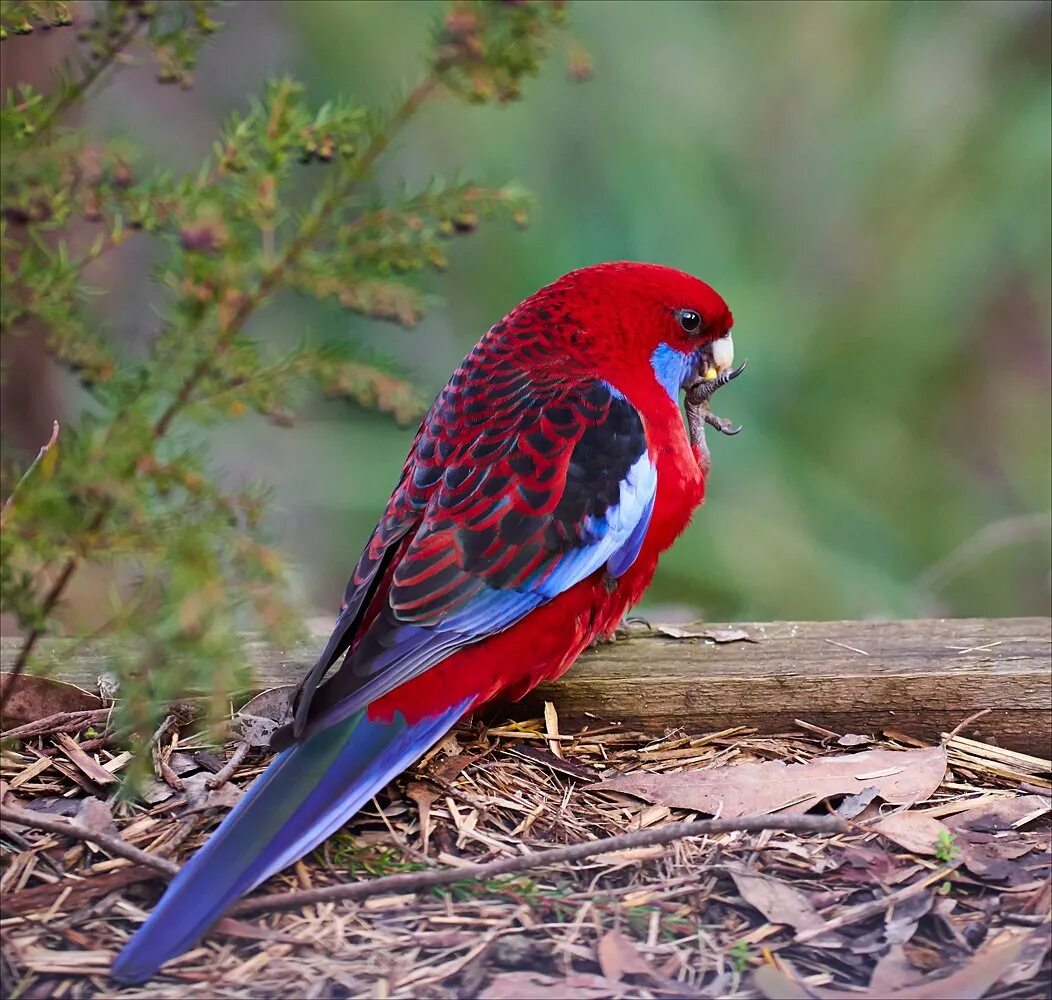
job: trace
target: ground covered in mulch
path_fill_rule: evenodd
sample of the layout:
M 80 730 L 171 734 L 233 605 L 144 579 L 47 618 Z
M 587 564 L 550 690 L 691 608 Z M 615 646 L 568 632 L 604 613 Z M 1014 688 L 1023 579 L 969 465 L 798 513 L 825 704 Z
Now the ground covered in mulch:
M 839 734 L 802 723 L 795 733 L 764 737 L 748 732 L 640 734 L 601 724 L 568 733 L 551 710 L 543 720 L 458 729 L 321 849 L 259 890 L 272 893 L 503 858 L 695 817 L 790 811 L 836 812 L 854 824 L 848 833 L 732 832 L 637 848 L 501 878 L 464 881 L 410 895 L 390 895 L 231 918 L 144 988 L 116 989 L 106 976 L 108 964 L 157 899 L 163 884 L 156 872 L 76 841 L 6 821 L 2 827 L 2 996 L 7 997 L 582 997 L 1031 997 L 1051 994 L 1052 888 L 1050 881 L 1050 763 L 956 735 L 933 747 L 900 734 Z M 116 780 L 131 758 L 109 742 L 99 712 L 91 716 L 66 713 L 3 745 L 4 801 L 73 820 L 182 863 L 267 762 L 258 733 L 243 719 L 224 749 L 170 720 L 155 740 L 154 774 L 141 805 L 118 802 Z M 241 757 L 229 782 L 215 777 L 236 750 Z

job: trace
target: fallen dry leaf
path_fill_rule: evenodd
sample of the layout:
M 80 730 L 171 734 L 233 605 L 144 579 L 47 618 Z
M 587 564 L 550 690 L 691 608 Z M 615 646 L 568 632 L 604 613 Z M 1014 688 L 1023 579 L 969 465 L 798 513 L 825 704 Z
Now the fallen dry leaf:
M 877 963 L 870 977 L 869 989 L 872 994 L 888 993 L 916 982 L 922 977 L 922 973 L 909 961 L 901 944 L 894 944 Z
M 109 804 L 95 797 L 89 797 L 81 801 L 75 816 L 75 821 L 85 828 L 94 833 L 119 837 L 120 833 L 116 824 Z
M 878 796 L 878 789 L 874 786 L 868 786 L 857 794 L 845 796 L 835 812 L 846 819 L 854 818 L 864 811 Z
M 622 989 L 617 983 L 598 975 L 574 974 L 564 978 L 551 976 L 529 971 L 516 971 L 497 974 L 482 992 L 478 994 L 479 1000 L 555 1000 L 596 1000 L 618 996 Z
M 409 783 L 406 788 L 406 795 L 416 803 L 418 810 L 422 852 L 427 855 L 431 832 L 430 812 L 431 806 L 439 797 L 436 791 L 424 783 L 415 781 Z
M 955 1000 L 981 1000 L 992 987 L 1005 976 L 1021 954 L 1026 940 L 1023 936 L 1006 940 L 998 940 L 983 947 L 964 965 L 949 975 L 939 978 L 928 976 L 920 982 L 897 989 L 888 989 L 883 986 L 872 987 L 862 992 L 852 992 L 850 996 L 886 1000 L 944 1000 L 951 997 Z M 843 991 L 806 987 L 772 966 L 765 965 L 753 973 L 754 986 L 769 1000 L 808 1000 L 816 997 L 820 1000 L 838 1000 L 846 995 Z
M 604 976 L 612 982 L 618 982 L 626 975 L 653 975 L 653 971 L 637 950 L 634 944 L 617 929 L 612 929 L 604 934 L 597 944 L 597 957 L 600 968 Z
M 955 846 L 962 856 L 964 865 L 970 873 L 980 878 L 1017 884 L 1030 880 L 1025 867 L 1016 861 L 1039 847 L 1038 840 L 1018 831 L 1018 827 L 1049 812 L 1050 799 L 1039 795 L 1025 795 L 976 808 L 946 818 L 945 823 L 954 836 Z
M 1006 986 L 1030 980 L 1038 975 L 1046 955 L 1052 947 L 1052 936 L 1047 925 L 1035 928 L 1025 935 L 1020 953 L 1013 963 L 1010 969 L 1001 976 L 999 981 Z M 1008 931 L 1007 934 L 1014 937 L 1018 932 Z
M 167 763 L 170 769 L 178 776 L 183 776 L 200 769 L 201 764 L 188 754 L 176 752 L 168 756 Z
M 885 941 L 894 946 L 901 946 L 910 940 L 916 931 L 921 918 L 931 911 L 935 897 L 934 892 L 929 890 L 903 900 L 893 906 L 886 915 L 884 933 Z
M 214 808 L 231 809 L 240 799 L 244 792 L 230 781 L 213 790 L 208 784 L 211 775 L 202 772 L 183 778 L 184 791 L 187 802 L 187 813 Z
M 932 856 L 938 854 L 940 842 L 947 843 L 952 836 L 948 827 L 938 819 L 921 813 L 905 811 L 885 817 L 869 828 L 888 839 L 914 853 Z
M 261 925 L 253 924 L 230 917 L 224 917 L 214 927 L 214 932 L 246 940 L 303 945 L 307 943 L 289 934 Z
M 731 869 L 729 873 L 743 899 L 762 914 L 770 923 L 785 924 L 799 930 L 821 925 L 824 921 L 804 894 L 786 883 L 774 878 L 762 876 L 742 869 Z
M 983 947 L 962 967 L 942 978 L 927 977 L 922 983 L 891 992 L 868 992 L 862 996 L 880 997 L 889 1000 L 944 1000 L 949 997 L 959 1000 L 980 1000 L 1001 978 L 1021 954 L 1026 939 L 1016 938 L 1003 943 L 995 941 Z
M 145 787 L 140 796 L 141 800 L 149 805 L 155 805 L 173 797 L 175 793 L 174 789 L 165 782 L 158 780 L 153 780 Z
M 559 736 L 560 738 L 558 713 L 553 703 L 545 700 L 543 709 L 546 732 L 550 738 L 549 741 L 549 749 L 554 756 L 560 759 L 562 758 L 562 754 L 559 744 Z
M 80 806 L 80 801 L 68 798 L 52 796 L 34 796 L 24 803 L 26 807 L 35 812 L 40 812 L 46 814 L 67 817 L 74 817 Z M 13 797 L 14 804 L 20 804 L 18 797 Z
M 819 993 L 810 990 L 773 965 L 765 964 L 754 971 L 752 976 L 754 985 L 761 995 L 769 1000 L 811 1000 Z
M 660 624 L 653 626 L 653 630 L 667 637 L 677 639 L 707 639 L 719 644 L 743 641 L 754 643 L 759 642 L 743 629 L 706 629 L 698 630 L 685 628 L 677 626 Z
M 844 865 L 840 870 L 840 877 L 849 883 L 872 884 L 883 883 L 896 868 L 896 856 L 876 845 L 855 845 L 845 849 L 842 855 Z
M 831 795 L 855 794 L 867 786 L 874 786 L 883 799 L 894 804 L 911 804 L 926 800 L 938 787 L 946 770 L 946 752 L 942 746 L 904 751 L 872 750 L 850 755 L 820 757 L 803 764 L 785 764 L 777 760 L 670 773 L 631 772 L 591 785 L 589 789 L 624 792 L 654 803 L 720 815 L 727 818 L 780 811 L 805 812 Z
M 986 833 L 995 833 L 1017 828 L 1021 824 L 1038 818 L 1052 810 L 1052 799 L 1041 795 L 1032 794 L 1005 799 L 959 813 L 947 819 L 947 826 L 955 830 L 965 828 L 972 831 Z
M 255 696 L 236 713 L 233 720 L 234 728 L 242 740 L 252 747 L 268 747 L 272 733 L 284 722 L 289 713 L 290 699 L 294 690 L 293 686 L 283 686 L 270 689 Z
M 99 697 L 73 684 L 47 678 L 23 674 L 17 678 L 9 696 L 6 689 L 12 683 L 10 674 L 0 674 L 0 697 L 3 701 L 4 714 L 3 729 L 13 729 L 60 713 L 92 710 L 104 708 L 104 703 Z
M 849 733 L 839 737 L 836 741 L 839 746 L 850 747 L 864 745 L 873 742 L 873 737 Z
M 466 768 L 470 767 L 473 762 L 479 759 L 478 754 L 464 754 L 458 753 L 445 757 L 436 757 L 429 762 L 426 770 L 426 774 L 447 782 L 451 781 Z

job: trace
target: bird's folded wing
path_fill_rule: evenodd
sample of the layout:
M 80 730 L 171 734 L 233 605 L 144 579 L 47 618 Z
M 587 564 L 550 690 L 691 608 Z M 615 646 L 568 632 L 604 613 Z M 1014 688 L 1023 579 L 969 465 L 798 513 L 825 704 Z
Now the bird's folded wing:
M 302 687 L 297 700 L 297 735 L 345 718 L 464 646 L 500 631 L 601 568 L 616 578 L 631 566 L 646 535 L 658 479 L 639 413 L 617 390 L 601 380 L 539 379 L 497 361 L 486 372 L 472 372 L 469 356 L 424 421 L 399 483 L 352 576 L 333 638 Z M 318 687 L 325 670 L 349 647 L 350 651 L 339 671 Z

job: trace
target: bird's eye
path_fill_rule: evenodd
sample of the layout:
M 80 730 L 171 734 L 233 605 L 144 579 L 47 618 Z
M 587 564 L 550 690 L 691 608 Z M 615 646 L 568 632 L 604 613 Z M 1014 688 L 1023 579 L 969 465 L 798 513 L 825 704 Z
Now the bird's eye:
M 687 334 L 694 335 L 700 331 L 702 324 L 702 320 L 699 313 L 690 309 L 682 309 L 677 312 L 677 318 L 681 327 Z

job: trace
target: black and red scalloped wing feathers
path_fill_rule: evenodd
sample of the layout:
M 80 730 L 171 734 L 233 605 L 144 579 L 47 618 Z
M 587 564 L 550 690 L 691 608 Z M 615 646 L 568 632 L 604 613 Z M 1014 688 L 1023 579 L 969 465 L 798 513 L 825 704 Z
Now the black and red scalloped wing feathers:
M 656 489 L 656 471 L 649 455 L 642 421 L 632 404 L 604 381 L 524 371 L 506 351 L 485 351 L 485 340 L 465 359 L 424 420 L 395 491 L 354 572 L 333 639 L 300 695 L 297 711 L 300 733 L 308 718 L 324 725 L 364 706 L 465 645 L 499 631 L 600 568 L 619 576 L 633 561 L 646 531 Z M 349 646 L 351 651 L 339 672 L 310 697 L 325 670 Z

